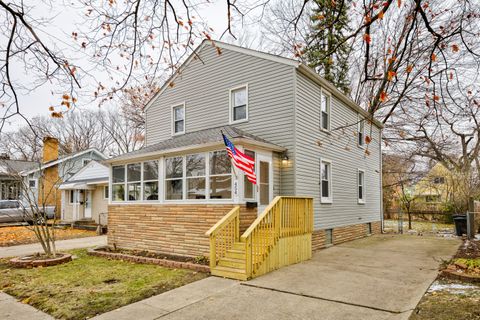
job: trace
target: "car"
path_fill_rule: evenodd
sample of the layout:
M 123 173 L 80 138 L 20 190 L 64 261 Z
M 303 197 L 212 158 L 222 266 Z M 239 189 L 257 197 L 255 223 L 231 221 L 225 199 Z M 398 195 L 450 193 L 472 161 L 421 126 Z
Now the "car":
M 37 219 L 44 219 L 43 211 L 45 213 L 47 219 L 54 219 L 54 207 L 45 207 L 45 211 L 43 209 L 35 210 L 31 210 L 30 207 L 25 207 L 20 200 L 0 200 L 0 223 L 30 222 L 28 223 L 34 222 L 34 217 L 38 215 Z

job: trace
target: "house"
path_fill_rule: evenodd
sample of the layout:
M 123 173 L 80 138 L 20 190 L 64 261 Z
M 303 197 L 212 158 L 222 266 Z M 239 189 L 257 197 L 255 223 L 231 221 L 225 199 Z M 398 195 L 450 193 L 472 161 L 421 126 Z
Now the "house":
M 93 220 L 96 224 L 105 225 L 107 224 L 108 199 L 109 195 L 108 187 L 109 173 L 109 168 L 98 161 L 92 160 L 66 181 L 60 185 L 59 189 L 62 190 L 61 220 L 64 222 L 74 222 L 80 220 Z
M 240 228 L 241 233 L 265 210 L 269 209 L 276 196 L 304 196 L 313 198 L 314 224 L 311 247 L 315 249 L 381 232 L 382 211 L 381 182 L 381 124 L 311 69 L 297 61 L 216 41 L 204 41 L 165 84 L 146 106 L 146 146 L 142 149 L 107 160 L 111 167 L 110 180 L 110 199 L 108 212 L 109 244 L 120 248 L 150 250 L 168 254 L 195 257 L 209 255 L 209 239 L 204 233 L 236 206 L 239 206 Z M 222 132 L 244 153 L 255 159 L 257 185 L 251 184 L 242 172 L 233 168 L 225 150 Z
M 21 181 L 19 173 L 26 170 L 33 168 L 35 166 L 35 162 L 30 161 L 16 160 L 11 159 L 5 155 L 0 158 L 0 200 L 19 200 L 22 188 Z
M 93 160 L 104 160 L 108 158 L 99 151 L 93 148 L 59 157 L 59 142 L 56 138 L 46 137 L 43 141 L 44 144 L 43 149 L 42 161 L 37 163 L 29 169 L 18 172 L 23 179 L 22 183 L 24 188 L 21 198 L 25 203 L 36 203 L 40 206 L 48 206 L 55 207 L 57 218 L 59 218 L 62 211 L 62 206 L 61 191 L 58 187 L 64 181 L 70 178 L 89 162 Z

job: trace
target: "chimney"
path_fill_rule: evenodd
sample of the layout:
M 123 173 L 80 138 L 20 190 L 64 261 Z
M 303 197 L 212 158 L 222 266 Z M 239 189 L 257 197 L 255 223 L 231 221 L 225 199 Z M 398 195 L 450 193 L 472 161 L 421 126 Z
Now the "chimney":
M 43 140 L 43 163 L 49 162 L 52 161 L 57 160 L 59 155 L 59 143 L 58 139 L 51 137 L 45 137 Z

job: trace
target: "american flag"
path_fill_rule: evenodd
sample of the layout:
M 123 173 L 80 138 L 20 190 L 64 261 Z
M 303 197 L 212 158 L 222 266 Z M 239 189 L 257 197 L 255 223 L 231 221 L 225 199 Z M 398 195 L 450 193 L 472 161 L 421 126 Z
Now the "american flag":
M 246 155 L 236 148 L 232 142 L 222 133 L 222 134 L 227 151 L 229 155 L 233 160 L 234 165 L 241 170 L 245 172 L 248 180 L 254 184 L 256 184 L 256 177 L 254 169 L 255 160 L 250 157 Z

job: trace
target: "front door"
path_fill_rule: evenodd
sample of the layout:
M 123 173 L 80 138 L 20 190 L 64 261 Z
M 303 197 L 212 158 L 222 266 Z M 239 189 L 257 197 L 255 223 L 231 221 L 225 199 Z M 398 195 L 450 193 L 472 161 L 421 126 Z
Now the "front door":
M 258 210 L 258 214 L 261 214 L 268 205 L 273 199 L 273 179 L 272 160 L 271 156 L 268 156 L 257 154 L 257 171 L 256 169 L 257 177 L 257 192 Z
M 84 209 L 85 207 L 84 214 L 84 218 L 87 219 L 91 218 L 92 216 L 92 191 L 85 191 L 85 198 Z

